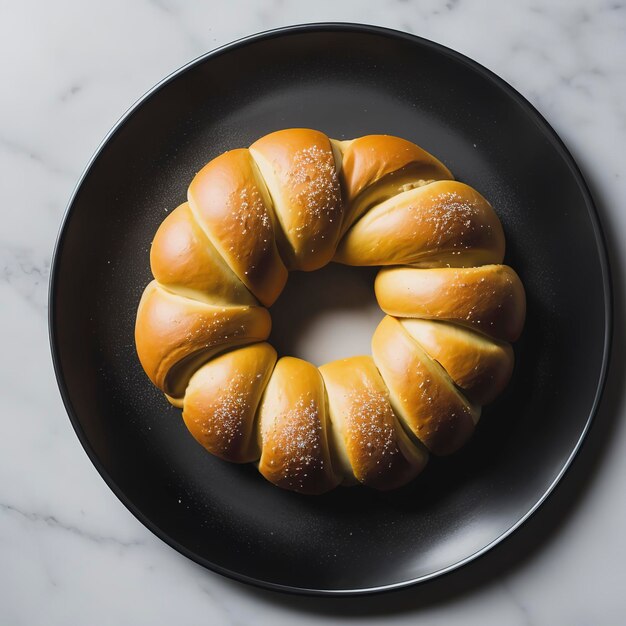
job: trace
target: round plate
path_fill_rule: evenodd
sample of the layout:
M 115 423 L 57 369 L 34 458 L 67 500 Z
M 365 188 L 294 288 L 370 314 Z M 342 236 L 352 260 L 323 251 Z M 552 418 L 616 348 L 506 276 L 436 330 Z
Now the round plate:
M 580 172 L 556 134 L 528 102 L 503 81 L 468 58 L 424 39 L 376 27 L 341 24 L 318 24 L 280 29 L 241 40 L 205 55 L 171 75 L 140 100 L 111 131 L 90 162 L 69 204 L 55 253 L 50 288 L 50 333 L 57 378 L 71 421 L 92 462 L 118 497 L 146 526 L 174 548 L 212 570 L 265 587 L 307 593 L 361 593 L 399 587 L 432 578 L 468 562 L 510 534 L 539 506 L 562 476 L 581 443 L 597 405 L 605 377 L 610 333 L 610 290 L 606 255 L 596 212 Z M 515 346 L 517 364 L 512 382 L 499 401 L 486 408 L 472 443 L 451 458 L 434 460 L 412 485 L 389 494 L 362 488 L 338 489 L 322 497 L 305 497 L 281 490 L 264 481 L 254 467 L 223 463 L 206 452 L 189 436 L 179 414 L 147 380 L 134 351 L 133 326 L 141 291 L 149 281 L 149 243 L 166 212 L 184 200 L 188 183 L 203 164 L 227 149 L 245 146 L 269 131 L 294 126 L 317 128 L 338 139 L 373 133 L 395 134 L 414 141 L 440 158 L 459 178 L 480 190 L 498 210 L 507 238 L 506 262 L 519 272 L 528 293 L 528 318 L 522 339 Z

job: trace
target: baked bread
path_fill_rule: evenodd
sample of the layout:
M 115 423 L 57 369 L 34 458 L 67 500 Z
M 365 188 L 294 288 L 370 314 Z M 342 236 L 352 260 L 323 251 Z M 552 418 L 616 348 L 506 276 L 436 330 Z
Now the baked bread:
M 422 472 L 430 453 L 443 456 L 455 452 L 471 438 L 483 405 L 493 400 L 508 383 L 515 363 L 510 343 L 520 337 L 525 317 L 525 293 L 517 273 L 503 264 L 504 236 L 500 221 L 488 201 L 473 188 L 454 180 L 449 170 L 434 157 L 407 140 L 385 135 L 372 135 L 340 142 L 312 129 L 286 129 L 266 135 L 246 149 L 231 150 L 210 161 L 191 181 L 187 200 L 168 215 L 154 237 L 150 257 L 154 281 L 147 286 L 139 304 L 135 330 L 138 356 L 151 381 L 178 407 L 192 436 L 211 453 L 229 462 L 256 462 L 262 475 L 276 486 L 306 494 L 320 494 L 341 485 L 363 484 L 383 491 L 400 487 Z M 356 356 L 317 367 L 298 358 L 279 356 L 267 342 L 272 322 L 267 309 L 280 295 L 290 270 L 314 271 L 332 261 L 357 266 L 383 266 L 375 281 L 376 298 L 386 315 L 372 337 L 372 356 Z

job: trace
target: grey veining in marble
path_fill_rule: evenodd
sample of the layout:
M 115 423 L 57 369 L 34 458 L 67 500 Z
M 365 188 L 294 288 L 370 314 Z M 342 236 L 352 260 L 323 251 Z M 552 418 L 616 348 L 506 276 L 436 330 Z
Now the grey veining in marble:
M 613 373 L 604 412 L 569 481 L 506 549 L 476 565 L 465 578 L 452 576 L 431 587 L 377 599 L 323 601 L 279 596 L 249 588 L 203 570 L 170 549 L 143 527 L 116 499 L 84 454 L 66 416 L 53 375 L 47 340 L 46 299 L 52 249 L 64 208 L 83 167 L 110 127 L 136 99 L 171 71 L 205 51 L 242 36 L 281 25 L 317 21 L 358 21 L 402 29 L 441 42 L 479 61 L 516 87 L 545 115 L 576 156 L 595 193 L 611 246 L 618 306 L 622 305 L 626 251 L 626 172 L 623 165 L 626 142 L 626 4 L 618 0 L 524 0 L 514 3 L 475 0 L 363 1 L 232 0 L 222 3 L 149 0 L 100 2 L 9 0 L 0 3 L 0 172 L 2 226 L 0 230 L 0 310 L 2 339 L 0 389 L 4 404 L 0 424 L 0 625 L 202 624 L 387 623 L 460 625 L 623 625 L 626 613 L 622 563 L 626 560 L 624 478 L 626 474 L 626 434 L 622 393 L 624 333 L 618 328 Z

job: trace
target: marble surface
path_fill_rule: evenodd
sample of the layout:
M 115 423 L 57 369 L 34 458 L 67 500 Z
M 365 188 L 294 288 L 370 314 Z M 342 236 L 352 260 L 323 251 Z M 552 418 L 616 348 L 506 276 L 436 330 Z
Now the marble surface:
M 3 86 L 0 98 L 0 185 L 1 193 L 0 272 L 0 391 L 4 402 L 0 424 L 0 624 L 273 624 L 356 622 L 361 623 L 623 625 L 626 608 L 622 571 L 626 555 L 625 446 L 623 301 L 626 228 L 624 150 L 626 143 L 626 5 L 620 0 L 485 2 L 479 0 L 361 1 L 318 0 L 311 3 L 283 0 L 217 3 L 152 0 L 94 2 L 26 0 L 0 3 L 0 64 Z M 575 154 L 593 189 L 609 239 L 616 293 L 617 322 L 613 366 L 604 403 L 585 447 L 561 487 L 536 516 L 507 542 L 468 568 L 429 585 L 387 596 L 345 600 L 290 597 L 256 590 L 203 570 L 162 543 L 142 526 L 111 493 L 82 450 L 66 416 L 53 375 L 47 337 L 46 296 L 53 243 L 68 198 L 87 160 L 113 123 L 139 97 L 165 75 L 205 51 L 239 37 L 276 26 L 313 21 L 355 21 L 384 25 L 415 33 L 450 46 L 486 65 L 521 91 L 543 113 Z

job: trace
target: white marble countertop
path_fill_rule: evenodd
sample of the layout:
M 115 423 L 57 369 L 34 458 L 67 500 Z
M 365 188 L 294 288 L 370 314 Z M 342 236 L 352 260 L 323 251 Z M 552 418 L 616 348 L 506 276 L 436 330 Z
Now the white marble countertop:
M 0 245 L 1 392 L 4 404 L 0 424 L 0 625 L 213 624 L 371 623 L 605 625 L 626 623 L 623 565 L 626 558 L 624 479 L 626 475 L 626 409 L 623 396 L 624 355 L 623 306 L 626 227 L 624 149 L 626 138 L 626 5 L 620 0 L 485 2 L 478 0 L 363 1 L 231 0 L 221 3 L 152 0 L 96 2 L 27 0 L 0 4 L 0 64 L 3 83 L 0 105 L 1 222 Z M 203 570 L 158 540 L 131 515 L 106 486 L 84 453 L 65 413 L 53 375 L 47 337 L 46 298 L 52 247 L 67 200 L 87 160 L 113 123 L 139 97 L 165 75 L 205 51 L 242 36 L 281 25 L 314 21 L 355 21 L 399 28 L 443 43 L 481 62 L 516 87 L 544 114 L 571 149 L 592 186 L 611 247 L 617 309 L 614 360 L 605 401 L 588 440 L 563 484 L 538 514 L 512 538 L 472 566 L 432 584 L 391 595 L 356 599 L 319 599 L 292 597 L 257 590 Z

